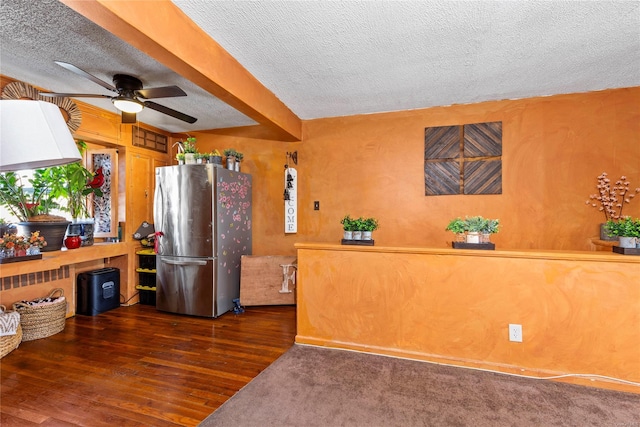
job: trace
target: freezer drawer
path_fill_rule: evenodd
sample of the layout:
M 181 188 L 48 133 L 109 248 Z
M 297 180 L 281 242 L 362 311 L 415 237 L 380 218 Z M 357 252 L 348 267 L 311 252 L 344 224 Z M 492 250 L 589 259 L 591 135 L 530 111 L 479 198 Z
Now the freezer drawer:
M 158 256 L 156 264 L 156 308 L 160 310 L 175 313 L 208 317 L 216 317 L 223 313 L 217 313 L 215 297 L 216 293 L 214 277 L 216 277 L 215 271 L 216 259 Z

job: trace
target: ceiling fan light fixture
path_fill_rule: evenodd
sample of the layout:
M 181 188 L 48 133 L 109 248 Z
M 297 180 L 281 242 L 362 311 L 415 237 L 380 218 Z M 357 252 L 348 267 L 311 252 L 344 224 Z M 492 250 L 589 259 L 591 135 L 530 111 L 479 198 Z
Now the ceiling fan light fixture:
M 143 103 L 137 100 L 123 97 L 117 97 L 112 100 L 113 105 L 119 110 L 128 113 L 139 113 L 144 107 Z

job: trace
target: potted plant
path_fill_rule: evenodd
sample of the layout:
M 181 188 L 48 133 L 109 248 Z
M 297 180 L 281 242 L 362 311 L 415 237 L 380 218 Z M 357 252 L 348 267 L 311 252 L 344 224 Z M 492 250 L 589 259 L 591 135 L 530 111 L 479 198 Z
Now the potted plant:
M 616 220 L 608 220 L 605 225 L 606 230 L 608 235 L 612 237 L 614 236 L 618 238 L 620 248 L 636 248 L 636 239 L 640 238 L 640 217 L 634 220 L 629 215 Z
M 176 160 L 177 160 L 179 165 L 181 165 L 185 164 L 185 153 L 181 152 L 180 152 L 176 154 Z
M 499 219 L 485 219 L 485 225 L 481 231 L 481 237 L 482 243 L 490 243 L 490 235 L 499 232 Z
M 209 153 L 209 163 L 220 165 L 222 164 L 222 157 L 220 153 L 217 149 L 216 149 Z
M 206 158 L 208 158 L 208 154 L 206 153 L 195 153 L 194 156 L 196 163 L 196 164 L 200 164 L 204 163 Z
M 235 170 L 235 163 L 236 159 L 235 154 L 236 156 L 236 150 L 232 148 L 228 148 L 230 149 L 225 149 L 223 153 L 224 153 L 226 160 L 226 168 L 230 170 Z
M 91 193 L 101 197 L 102 193 L 98 185 L 94 188 L 88 184 L 95 176 L 78 162 L 70 164 L 35 170 L 31 178 L 26 179 L 14 172 L 7 172 L 0 174 L 0 205 L 4 206 L 18 220 L 17 227 L 17 233 L 21 235 L 29 235 L 34 232 L 39 231 L 49 243 L 47 250 L 51 251 L 60 249 L 68 226 L 72 223 L 62 216 L 49 214 L 53 208 L 69 212 L 74 221 L 88 216 L 87 198 Z M 82 141 L 78 141 L 78 148 L 83 152 L 87 145 Z M 59 204 L 60 199 L 67 202 L 63 204 Z
M 362 234 L 365 230 L 366 226 L 365 223 L 365 219 L 362 217 L 358 217 L 358 218 L 353 220 L 353 240 L 363 240 Z
M 456 240 L 461 242 L 465 240 L 465 221 L 458 217 L 449 222 L 445 230 L 453 232 L 456 236 Z
M 83 246 L 93 245 L 93 236 L 94 220 L 89 209 L 90 196 L 103 197 L 101 188 L 105 180 L 101 167 L 97 170 L 95 174 L 84 167 L 82 163 L 78 161 L 73 163 L 44 169 L 41 177 L 48 185 L 50 189 L 50 197 L 56 200 L 66 200 L 66 204 L 60 204 L 59 209 L 69 213 L 71 217 L 71 223 L 68 227 L 66 234 L 80 236 Z M 80 140 L 76 143 L 81 154 L 85 152 L 87 148 L 85 141 Z
M 49 214 L 50 210 L 58 205 L 51 195 L 51 183 L 44 179 L 45 170 L 39 169 L 34 171 L 32 178 L 27 179 L 29 184 L 23 182 L 23 177 L 13 172 L 7 172 L 0 174 L 0 205 L 4 206 L 17 220 L 17 235 L 29 235 L 35 231 L 40 231 L 50 244 L 46 250 L 58 250 L 62 247 L 62 243 L 67 227 L 71 222 L 60 216 Z
M 342 224 L 344 233 L 343 235 L 343 239 L 346 240 L 352 240 L 353 238 L 353 232 L 355 229 L 354 219 L 351 218 L 349 214 L 347 214 L 341 219 L 340 223 Z
M 244 156 L 243 153 L 239 152 L 236 151 L 234 155 L 235 159 L 234 169 L 236 172 L 240 172 L 241 163 L 243 159 Z
M 364 219 L 362 237 L 363 240 L 372 240 L 372 232 L 378 229 L 379 227 L 379 223 L 377 219 L 372 217 Z
M 630 189 L 630 183 L 624 175 L 619 178 L 613 185 L 606 172 L 603 172 L 597 179 L 597 186 L 598 192 L 589 196 L 589 199 L 584 203 L 596 208 L 604 214 L 605 222 L 600 224 L 600 240 L 616 240 L 615 236 L 609 235 L 605 227 L 608 221 L 614 221 L 623 217 L 622 212 L 625 205 L 631 202 L 637 193 L 640 193 L 640 188 Z
M 471 217 L 466 217 L 465 222 L 465 231 L 467 232 L 466 239 L 467 243 L 481 243 L 480 234 L 484 228 L 485 229 L 487 222 L 488 221 L 481 216 L 475 216 Z
M 195 154 L 197 153 L 196 142 L 196 137 L 188 137 L 183 144 L 183 151 L 185 155 L 185 164 L 195 164 L 196 160 Z

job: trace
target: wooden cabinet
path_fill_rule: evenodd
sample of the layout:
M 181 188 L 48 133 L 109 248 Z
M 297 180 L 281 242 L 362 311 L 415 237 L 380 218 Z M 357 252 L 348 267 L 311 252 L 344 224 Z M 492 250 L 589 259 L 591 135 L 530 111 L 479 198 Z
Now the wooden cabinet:
M 76 132 L 74 132 L 74 137 L 78 139 L 86 139 L 90 141 L 97 141 L 109 143 L 117 145 L 121 145 L 121 135 L 120 116 L 81 102 L 76 101 L 82 112 L 82 121 L 80 126 Z
M 134 150 L 130 150 L 127 156 L 127 208 L 126 212 L 127 224 L 127 232 L 130 236 L 144 220 L 153 224 L 153 207 L 155 183 L 155 168 L 168 165 L 167 161 L 159 158 L 143 151 Z

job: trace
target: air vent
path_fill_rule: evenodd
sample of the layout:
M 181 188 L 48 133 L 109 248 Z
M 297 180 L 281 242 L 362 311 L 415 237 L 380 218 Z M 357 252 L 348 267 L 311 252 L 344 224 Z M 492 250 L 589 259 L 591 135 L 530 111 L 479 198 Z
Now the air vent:
M 164 135 L 144 129 L 138 127 L 134 127 L 133 130 L 132 142 L 134 146 L 141 147 L 152 150 L 164 153 L 167 153 L 168 145 L 168 137 Z

